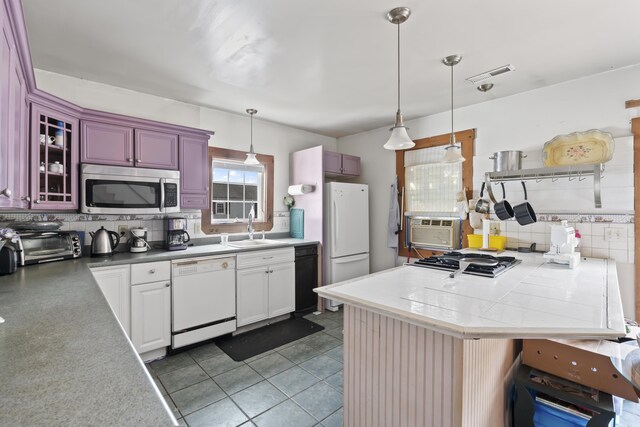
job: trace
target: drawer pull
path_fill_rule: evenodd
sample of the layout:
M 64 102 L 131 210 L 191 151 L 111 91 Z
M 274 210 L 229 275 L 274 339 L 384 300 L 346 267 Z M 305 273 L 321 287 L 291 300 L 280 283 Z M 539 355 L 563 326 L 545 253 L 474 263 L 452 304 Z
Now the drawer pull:
M 222 268 L 224 269 L 228 268 L 229 265 L 228 262 L 223 262 L 222 264 Z
M 166 287 L 170 287 L 170 283 L 166 283 L 165 286 Z
M 269 257 L 265 257 L 261 258 L 266 260 L 267 259 L 272 259 L 273 257 L 274 256 L 270 256 Z
M 155 269 L 150 269 L 149 272 L 151 274 L 155 274 L 156 270 L 155 272 Z

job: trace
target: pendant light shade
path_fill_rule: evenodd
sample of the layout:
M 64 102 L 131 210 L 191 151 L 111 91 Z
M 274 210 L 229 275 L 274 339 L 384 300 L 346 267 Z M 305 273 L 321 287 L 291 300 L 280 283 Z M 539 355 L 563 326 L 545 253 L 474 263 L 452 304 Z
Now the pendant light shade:
M 256 157 L 253 146 L 253 129 L 252 125 L 253 115 L 257 113 L 257 110 L 253 109 L 247 109 L 246 111 L 249 115 L 250 113 L 251 120 L 250 118 L 251 128 L 251 138 L 250 149 L 244 162 L 244 164 L 249 165 L 257 165 L 260 163 L 259 162 Z
M 450 67 L 451 71 L 451 132 L 450 143 L 446 146 L 444 155 L 441 160 L 441 163 L 451 163 L 464 162 L 465 160 L 461 153 L 461 145 L 456 144 L 453 119 L 454 113 L 454 106 L 453 99 L 454 92 L 453 67 L 461 61 L 462 57 L 459 55 L 452 55 L 446 57 L 442 60 L 443 64 Z
M 397 91 L 398 105 L 394 127 L 390 128 L 391 134 L 389 140 L 385 143 L 384 148 L 390 150 L 402 150 L 414 147 L 415 143 L 412 141 L 407 132 L 408 128 L 404 126 L 400 104 L 400 24 L 406 21 L 409 17 L 411 13 L 410 9 L 406 7 L 397 7 L 388 12 L 387 19 L 393 24 L 397 25 L 398 36 L 397 63 L 398 74 L 397 85 Z

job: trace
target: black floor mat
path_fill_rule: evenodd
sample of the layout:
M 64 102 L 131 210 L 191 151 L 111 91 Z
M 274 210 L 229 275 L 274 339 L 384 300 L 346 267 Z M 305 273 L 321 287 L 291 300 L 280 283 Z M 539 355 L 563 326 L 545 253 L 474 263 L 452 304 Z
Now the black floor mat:
M 324 327 L 308 320 L 294 317 L 274 324 L 265 326 L 251 331 L 234 336 L 228 335 L 215 340 L 216 345 L 235 361 L 241 361 L 320 331 L 324 329 Z

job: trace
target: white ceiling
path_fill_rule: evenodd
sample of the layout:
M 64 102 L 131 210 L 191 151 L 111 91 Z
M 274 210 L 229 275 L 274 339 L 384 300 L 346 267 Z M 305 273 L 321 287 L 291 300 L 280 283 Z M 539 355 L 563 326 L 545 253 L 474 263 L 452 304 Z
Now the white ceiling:
M 402 48 L 402 108 L 405 120 L 449 110 L 449 69 L 440 63 L 442 57 L 456 53 L 464 57 L 455 70 L 455 102 L 456 108 L 634 64 L 640 63 L 640 38 L 637 33 L 640 4 L 637 0 L 488 0 L 444 1 L 324 0 L 23 0 L 34 67 L 244 115 L 245 108 L 257 108 L 259 118 L 335 137 L 392 124 L 396 108 L 396 27 L 384 18 L 387 11 L 399 5 L 412 8 L 411 18 L 401 26 Z M 493 91 L 484 94 L 463 79 L 510 62 L 517 70 L 495 79 Z

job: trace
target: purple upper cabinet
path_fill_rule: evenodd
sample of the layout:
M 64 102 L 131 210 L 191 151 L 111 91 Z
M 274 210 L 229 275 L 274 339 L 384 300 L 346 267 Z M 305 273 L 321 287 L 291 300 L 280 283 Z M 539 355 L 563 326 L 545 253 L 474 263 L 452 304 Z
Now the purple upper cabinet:
M 198 138 L 194 137 L 180 136 L 180 154 L 179 152 L 181 183 L 181 208 L 190 209 L 207 209 L 209 205 L 208 201 L 209 195 L 208 136 Z
M 323 168 L 326 175 L 332 177 L 339 177 L 348 178 L 358 176 L 360 175 L 360 157 L 328 151 L 323 151 L 323 155 L 324 163 Z
M 324 165 L 324 172 L 331 173 L 340 174 L 342 169 L 341 160 L 341 154 L 339 153 L 328 151 L 323 151 Z
M 35 103 L 31 103 L 31 188 L 32 209 L 78 209 L 78 171 L 79 167 L 78 142 L 78 133 L 79 120 L 75 117 Z
M 81 162 L 86 163 L 127 166 L 134 166 L 134 159 L 133 128 L 129 127 L 92 121 L 83 120 L 81 124 Z
M 360 157 L 354 156 L 352 155 L 342 154 L 342 172 L 344 175 L 359 176 L 361 171 L 360 168 Z
M 166 169 L 178 169 L 178 135 L 148 130 L 143 130 L 135 129 L 135 154 L 134 159 L 136 167 Z
M 28 208 L 28 156 L 26 92 L 26 86 L 25 77 L 8 18 L 4 9 L 0 9 L 0 207 L 13 208 Z

